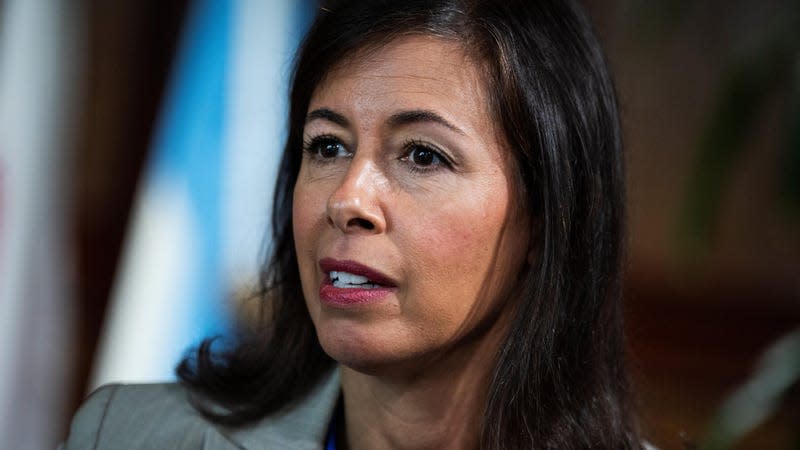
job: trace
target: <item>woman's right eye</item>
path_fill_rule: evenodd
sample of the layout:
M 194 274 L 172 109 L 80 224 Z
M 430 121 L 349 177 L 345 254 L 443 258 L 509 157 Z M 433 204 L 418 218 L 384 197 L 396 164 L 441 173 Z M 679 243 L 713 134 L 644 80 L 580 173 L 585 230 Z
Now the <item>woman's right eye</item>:
M 332 160 L 336 158 L 347 157 L 351 156 L 351 154 L 340 140 L 332 136 L 319 136 L 312 139 L 304 145 L 304 150 L 313 158 L 320 161 Z

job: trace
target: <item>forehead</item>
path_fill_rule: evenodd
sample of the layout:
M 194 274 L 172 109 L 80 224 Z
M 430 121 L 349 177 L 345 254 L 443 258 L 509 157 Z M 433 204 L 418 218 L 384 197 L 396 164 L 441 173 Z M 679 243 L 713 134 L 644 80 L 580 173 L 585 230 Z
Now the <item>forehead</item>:
M 428 36 L 409 36 L 396 39 L 376 49 L 363 50 L 334 66 L 313 93 L 309 110 L 319 107 L 331 107 L 339 109 L 346 113 L 360 115 L 359 120 L 378 120 L 383 110 L 416 109 L 429 109 L 459 121 L 465 127 L 477 132 L 485 132 L 494 128 L 489 117 L 488 96 L 478 66 L 459 42 Z

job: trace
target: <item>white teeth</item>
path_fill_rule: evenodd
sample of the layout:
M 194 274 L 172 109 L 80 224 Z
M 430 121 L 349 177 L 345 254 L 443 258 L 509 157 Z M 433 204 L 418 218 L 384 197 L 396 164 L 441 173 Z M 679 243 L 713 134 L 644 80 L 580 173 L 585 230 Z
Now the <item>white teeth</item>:
M 337 280 L 341 283 L 346 284 L 361 284 L 366 283 L 369 281 L 366 277 L 353 274 L 347 272 L 331 271 L 330 274 L 330 278 L 333 280 Z
M 333 286 L 340 288 L 374 288 L 378 286 L 377 284 L 369 283 L 369 279 L 366 277 L 346 272 L 338 271 L 331 271 L 329 275 L 332 282 Z

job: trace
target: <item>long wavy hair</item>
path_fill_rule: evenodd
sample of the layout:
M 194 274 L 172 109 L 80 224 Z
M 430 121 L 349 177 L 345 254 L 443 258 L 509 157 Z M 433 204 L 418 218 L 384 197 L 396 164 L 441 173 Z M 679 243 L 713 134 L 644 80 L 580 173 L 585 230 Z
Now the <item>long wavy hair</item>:
M 366 49 L 376 49 L 403 35 L 426 35 L 457 41 L 482 67 L 491 110 L 511 152 L 522 205 L 532 217 L 532 245 L 537 256 L 520 277 L 518 312 L 499 351 L 482 413 L 481 448 L 490 449 L 557 448 L 629 449 L 640 448 L 624 359 L 620 283 L 624 236 L 624 178 L 619 119 L 614 88 L 601 50 L 586 15 L 573 0 L 337 0 L 324 2 L 297 56 L 291 88 L 289 130 L 275 190 L 272 223 L 272 250 L 261 276 L 262 324 L 243 334 L 232 347 L 215 351 L 207 340 L 177 367 L 179 377 L 190 389 L 227 408 L 226 414 L 203 410 L 213 420 L 231 425 L 262 418 L 305 396 L 336 364 L 321 348 L 303 298 L 291 224 L 293 189 L 300 169 L 303 127 L 312 93 L 336 64 Z

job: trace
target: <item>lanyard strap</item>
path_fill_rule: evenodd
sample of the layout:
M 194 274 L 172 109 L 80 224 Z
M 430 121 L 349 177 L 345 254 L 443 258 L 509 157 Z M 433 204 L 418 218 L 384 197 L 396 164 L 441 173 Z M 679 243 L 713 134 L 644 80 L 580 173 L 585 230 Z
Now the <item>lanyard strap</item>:
M 336 450 L 337 433 L 343 416 L 343 402 L 341 398 L 338 401 L 331 419 L 326 436 L 325 443 L 325 450 Z

